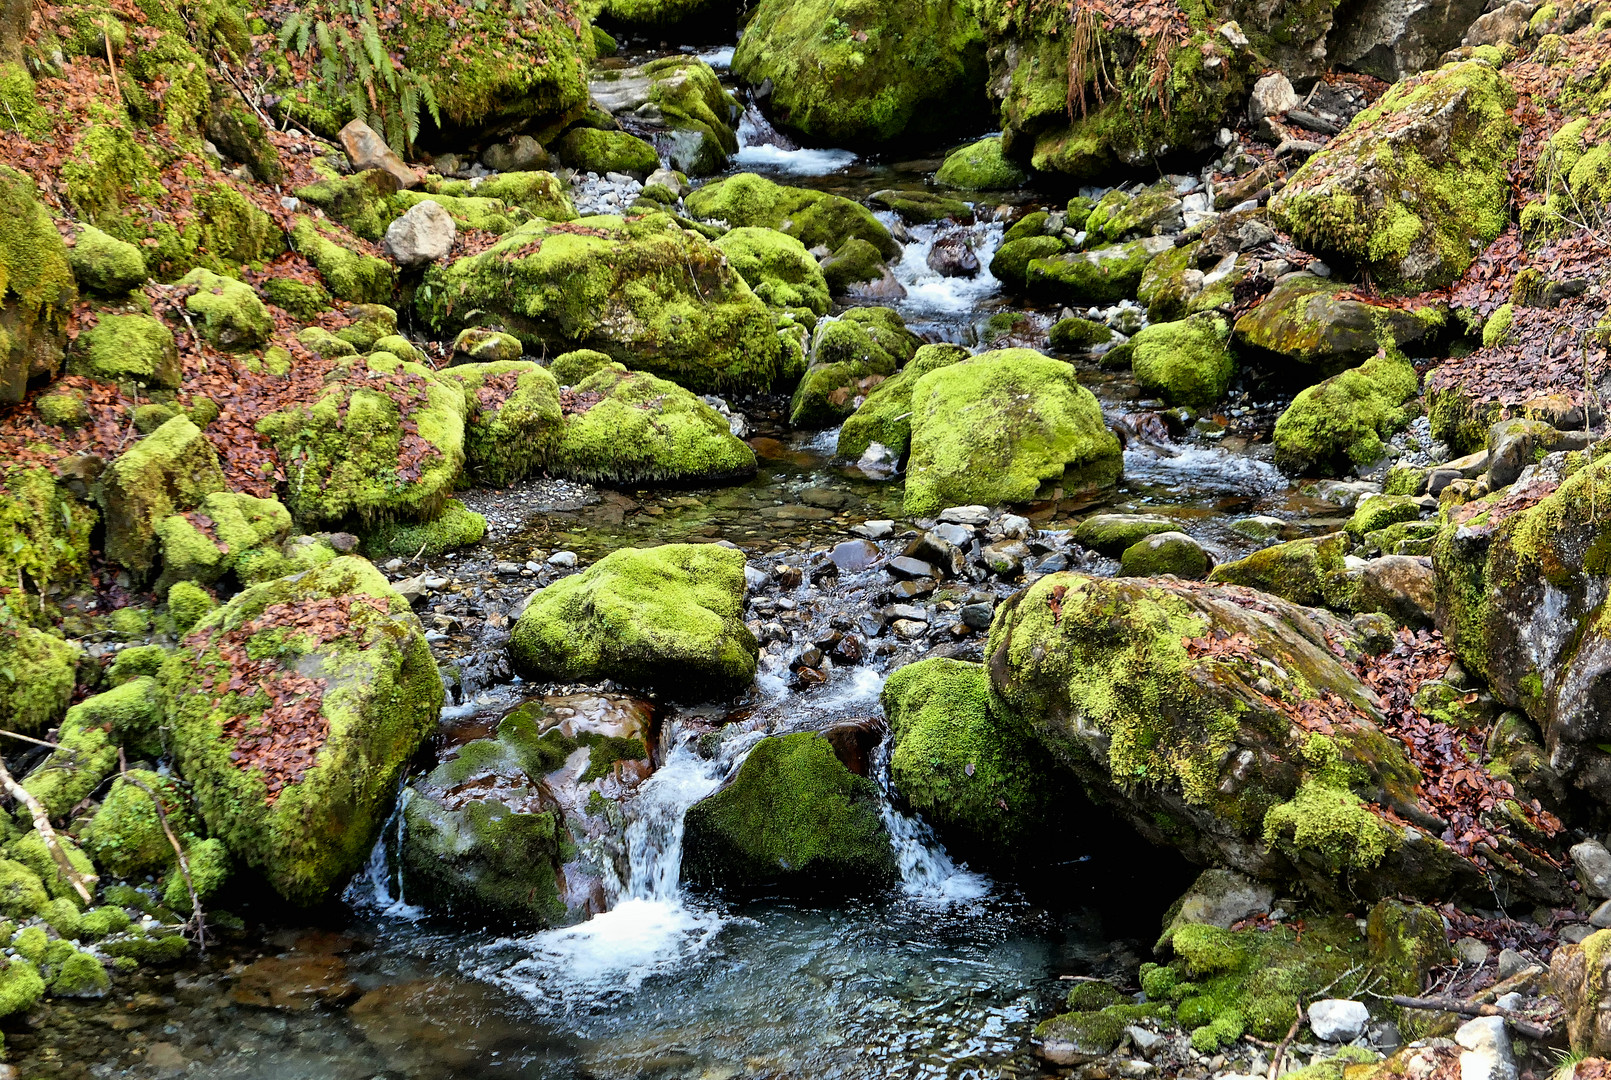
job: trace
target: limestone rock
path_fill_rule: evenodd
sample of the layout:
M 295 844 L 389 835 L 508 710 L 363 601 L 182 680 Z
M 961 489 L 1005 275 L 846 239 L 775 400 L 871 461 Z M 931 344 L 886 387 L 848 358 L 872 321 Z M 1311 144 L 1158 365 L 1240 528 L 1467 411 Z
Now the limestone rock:
M 446 258 L 451 251 L 457 235 L 457 228 L 451 216 L 435 200 L 426 200 L 416 204 L 387 227 L 384 243 L 387 252 L 401 267 L 416 268 Z

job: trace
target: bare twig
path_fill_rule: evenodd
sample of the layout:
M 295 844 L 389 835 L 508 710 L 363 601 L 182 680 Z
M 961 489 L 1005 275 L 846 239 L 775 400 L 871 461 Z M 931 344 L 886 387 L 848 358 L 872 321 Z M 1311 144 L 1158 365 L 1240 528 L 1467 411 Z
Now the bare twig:
M 117 71 L 113 57 L 110 38 L 109 19 L 103 18 L 101 24 L 103 32 L 103 41 L 110 73 L 115 94 L 121 107 L 123 103 Z
M 119 751 L 120 777 L 143 792 L 151 799 L 160 825 L 175 853 L 180 871 L 192 901 L 192 920 L 195 926 L 195 938 L 201 955 L 205 956 L 206 946 L 204 912 L 190 874 L 187 857 L 180 842 L 171 828 L 159 797 L 153 790 L 129 772 L 124 751 L 120 746 Z
M 1287 1033 L 1277 1045 L 1270 1064 L 1267 1075 L 1268 1080 L 1275 1080 L 1280 1074 L 1280 1068 L 1289 1046 L 1296 1036 L 1306 1017 L 1306 1009 L 1301 1000 L 1297 1006 L 1296 1015 Z
M 59 842 L 55 831 L 44 808 L 34 796 L 19 784 L 0 759 L 0 783 L 11 796 L 29 809 L 35 827 L 64 877 L 87 904 L 93 902 L 93 887 L 99 880 L 95 874 L 81 875 L 72 864 Z
M 74 752 L 59 744 L 31 737 L 0 728 L 0 736 L 10 737 L 22 741 L 57 750 L 63 750 L 69 753 Z
M 1456 1015 L 1472 1017 L 1499 1016 L 1507 1020 L 1520 1035 L 1537 1040 L 1546 1040 L 1554 1034 L 1551 1028 L 1526 1019 L 1516 1012 L 1496 1005 L 1465 1001 L 1443 997 L 1413 997 L 1393 995 L 1391 1001 L 1402 1008 L 1451 1013 Z

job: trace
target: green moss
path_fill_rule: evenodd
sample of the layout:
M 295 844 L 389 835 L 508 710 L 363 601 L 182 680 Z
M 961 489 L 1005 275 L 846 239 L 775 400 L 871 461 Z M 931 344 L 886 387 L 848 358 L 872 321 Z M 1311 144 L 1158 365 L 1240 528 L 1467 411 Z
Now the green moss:
M 168 594 L 168 607 L 176 632 L 182 636 L 186 634 L 217 606 L 216 600 L 204 589 L 190 581 L 179 581 L 171 587 Z
M 272 318 L 252 288 L 244 282 L 220 276 L 198 267 L 180 280 L 177 285 L 195 290 L 185 300 L 187 310 L 197 317 L 200 331 L 213 344 L 227 351 L 242 351 L 264 345 L 273 331 Z
M 1425 905 L 1388 899 L 1375 904 L 1369 912 L 1366 931 L 1371 960 L 1390 992 L 1414 996 L 1422 993 L 1426 980 L 1432 969 L 1452 961 L 1453 953 L 1442 917 L 1436 910 Z
M 777 229 L 800 241 L 808 249 L 822 246 L 836 252 L 847 239 L 858 238 L 872 245 L 883 259 L 895 258 L 901 250 L 884 226 L 862 205 L 844 197 L 808 189 L 783 186 L 752 173 L 741 173 L 703 187 L 687 196 L 685 203 L 689 214 L 699 218 L 721 220 L 734 227 L 748 226 Z
M 799 240 L 773 229 L 739 226 L 714 243 L 727 257 L 734 270 L 748 283 L 757 296 L 770 306 L 780 308 L 805 307 L 818 316 L 826 314 L 830 304 L 828 284 L 819 266 Z
M 574 387 L 613 362 L 609 355 L 595 350 L 582 349 L 569 352 L 556 357 L 550 364 L 549 370 L 561 386 Z
M 576 395 L 602 395 L 596 402 L 565 414 L 562 432 L 547 466 L 552 474 L 581 480 L 626 485 L 648 482 L 712 482 L 753 474 L 756 467 L 754 451 L 731 433 L 728 419 L 690 392 L 665 380 L 611 363 L 575 386 Z
M 1006 240 L 997 250 L 990 264 L 990 273 L 1011 289 L 1018 292 L 1027 291 L 1030 265 L 1035 262 L 1060 256 L 1068 250 L 1069 245 L 1060 237 L 1036 234 Z
M 268 302 L 286 311 L 299 319 L 311 320 L 332 307 L 333 302 L 329 293 L 321 285 L 305 283 L 292 278 L 268 278 L 261 286 L 264 297 Z
M 32 871 L 43 883 L 52 900 L 68 900 L 76 907 L 82 901 L 77 891 L 61 872 L 55 859 L 38 833 L 30 830 L 6 846 L 6 854 Z M 70 838 L 58 833 L 57 845 L 82 880 L 88 881 L 96 875 L 91 861 Z
M 372 242 L 381 241 L 390 223 L 408 208 L 399 196 L 399 186 L 396 178 L 383 169 L 371 169 L 349 175 L 328 177 L 298 189 L 294 193 L 299 200 L 322 210 L 332 219 L 355 235 Z
M 397 777 L 435 724 L 445 693 L 420 625 L 405 602 L 368 562 L 350 557 L 337 559 L 302 574 L 250 587 L 204 620 L 165 669 L 164 679 L 172 701 L 173 749 L 182 774 L 194 785 L 194 801 L 210 833 L 293 903 L 319 902 L 364 863 L 395 796 Z M 247 642 L 268 677 L 297 675 L 322 681 L 316 716 L 328 727 L 306 771 L 271 798 L 259 767 L 231 759 L 239 738 L 225 733 L 226 722 L 246 736 L 272 720 L 279 710 L 258 686 L 226 690 L 232 668 L 221 647 L 223 634 Z M 324 625 L 297 631 L 271 628 L 272 611 L 329 611 Z
M 27 1011 L 37 1004 L 44 994 L 46 987 L 34 964 L 21 957 L 11 959 L 0 972 L 0 1016 L 6 1016 Z
M 912 438 L 904 507 L 909 514 L 929 514 L 951 505 L 1012 503 L 1033 500 L 1044 482 L 1102 486 L 1115 480 L 1122 462 L 1118 440 L 1107 429 L 1094 396 L 1078 383 L 1073 367 L 1029 350 L 1000 350 L 932 371 L 917 381 L 912 390 Z
M 380 303 L 390 298 L 396 283 L 396 267 L 385 260 L 353 250 L 352 241 L 345 239 L 337 228 L 327 223 L 318 223 L 311 217 L 299 216 L 291 234 L 292 246 L 307 258 L 319 272 L 331 294 L 341 299 L 359 303 Z
M 50 940 L 43 926 L 35 925 L 26 928 L 16 934 L 11 943 L 17 954 L 31 963 L 37 964 L 44 962 Z
M 109 956 L 130 958 L 142 965 L 175 963 L 189 951 L 190 943 L 182 934 L 150 935 L 140 933 L 111 938 L 101 943 L 99 948 Z
M 336 332 L 337 337 L 353 346 L 360 353 L 367 353 L 377 350 L 381 340 L 397 334 L 397 311 L 383 304 L 356 304 L 345 311 L 352 320 Z
M 138 247 L 115 238 L 91 225 L 81 226 L 69 258 L 80 287 L 108 296 L 120 296 L 144 283 L 148 276 L 145 258 Z
M 935 177 L 936 182 L 951 187 L 974 191 L 1014 189 L 1026 181 L 1026 174 L 1018 165 L 1005 157 L 1002 150 L 1002 139 L 998 136 L 990 136 L 949 153 Z
M 1482 343 L 1485 348 L 1493 348 L 1503 345 L 1508 337 L 1514 317 L 1514 304 L 1506 303 L 1495 310 L 1484 324 L 1482 334 Z
M 878 248 L 871 242 L 855 235 L 843 241 L 820 265 L 824 278 L 832 293 L 838 295 L 849 291 L 857 284 L 880 281 L 888 270 Z
M 507 172 L 484 178 L 477 184 L 470 181 L 443 181 L 435 189 L 440 195 L 459 197 L 473 195 L 498 201 L 509 207 L 516 207 L 535 217 L 558 223 L 573 220 L 577 217 L 574 204 L 565 186 L 553 173 L 545 171 Z
M 665 214 L 648 214 L 634 218 L 594 217 L 567 224 L 535 222 L 514 231 L 485 253 L 429 270 L 415 300 L 427 323 L 441 331 L 455 331 L 462 326 L 494 323 L 517 335 L 532 354 L 561 352 L 585 346 L 699 391 L 767 388 L 778 378 L 780 354 L 775 317 L 727 263 L 721 251 Z
M 176 582 L 184 581 L 211 586 L 232 572 L 244 578 L 250 575 L 244 569 L 266 558 L 277 557 L 279 544 L 290 534 L 292 523 L 290 512 L 280 502 L 232 492 L 215 492 L 203 497 L 195 515 L 173 515 L 158 522 L 155 529 L 161 545 L 163 570 L 154 589 L 161 596 Z
M 1403 404 L 1416 393 L 1418 378 L 1412 365 L 1400 355 L 1383 355 L 1301 391 L 1277 422 L 1274 433 L 1277 464 L 1290 473 L 1341 472 L 1354 465 L 1367 465 L 1379 459 L 1384 451 L 1383 440 L 1409 420 Z
M 460 332 L 455 339 L 453 349 L 455 362 L 459 362 L 460 356 L 470 363 L 487 363 L 517 361 L 523 357 L 523 346 L 518 338 L 500 331 L 478 328 L 469 328 Z
M 932 371 L 968 359 L 970 354 L 961 346 L 946 344 L 920 346 L 901 370 L 872 388 L 856 411 L 842 423 L 838 437 L 837 452 L 840 457 L 858 458 L 876 441 L 904 457 L 909 446 L 911 434 L 911 397 L 913 388 L 922 377 Z
M 1347 534 L 1340 532 L 1319 537 L 1305 538 L 1271 546 L 1244 558 L 1215 567 L 1209 577 L 1209 581 L 1240 585 L 1260 590 L 1304 606 L 1340 606 L 1347 589 L 1344 559 L 1350 553 L 1351 542 Z
M 684 878 L 695 883 L 749 887 L 781 885 L 817 890 L 853 888 L 860 891 L 888 886 L 896 879 L 895 857 L 878 812 L 879 792 L 872 780 L 852 774 L 837 758 L 829 741 L 817 733 L 801 732 L 762 740 L 750 753 L 734 780 L 719 792 L 692 806 L 685 819 Z
M 33 181 L 25 174 L 7 166 L 0 166 L 0 210 L 8 224 L 0 238 L 0 306 L 6 310 L 4 323 L 0 325 L 0 401 L 20 401 L 28 379 L 36 369 L 52 370 L 60 357 L 60 339 L 65 320 L 76 299 L 76 288 L 66 248 L 44 207 L 39 203 Z
M 856 407 L 856 400 L 911 359 L 921 343 L 893 309 L 882 307 L 854 308 L 837 318 L 819 321 L 811 338 L 810 363 L 790 402 L 790 424 L 798 429 L 832 426 L 849 416 Z
M 1337 869 L 1371 869 L 1387 855 L 1390 831 L 1381 818 L 1370 812 L 1350 787 L 1358 778 L 1342 760 L 1333 741 L 1323 735 L 1312 735 L 1301 751 L 1311 771 L 1291 801 L 1270 808 L 1264 820 L 1265 842 L 1294 854 L 1311 853 Z
M 1131 577 L 1157 577 L 1171 574 L 1187 580 L 1200 579 L 1208 573 L 1209 559 L 1205 550 L 1187 535 L 1172 531 L 1149 535 L 1124 550 L 1121 556 L 1121 574 Z
M 115 315 L 102 313 L 94 326 L 82 331 L 76 340 L 69 361 L 69 371 L 96 379 L 113 382 L 131 380 L 141 385 L 170 389 L 178 388 L 182 375 L 174 336 L 164 323 L 152 316 L 141 314 Z
M 652 145 L 624 131 L 607 131 L 589 127 L 575 127 L 554 143 L 554 149 L 567 164 L 581 171 L 603 175 L 609 172 L 620 172 L 642 178 L 659 168 L 659 157 Z
M 96 524 L 96 513 L 58 485 L 51 471 L 44 468 L 21 468 L 14 465 L 0 474 L 0 577 L 9 582 L 32 582 L 36 594 L 43 595 L 64 587 L 87 571 L 91 531 Z M 17 591 L 0 595 L 0 635 L 5 633 L 7 611 L 26 620 L 32 611 L 32 603 Z
M 58 737 L 59 750 L 55 751 L 24 780 L 24 785 L 53 816 L 64 817 L 117 769 L 119 743 L 156 730 L 162 719 L 166 703 L 154 679 L 140 678 L 90 698 L 68 710 Z
M 553 372 L 529 361 L 512 360 L 456 365 L 436 373 L 443 383 L 462 386 L 469 414 L 465 437 L 467 464 L 479 481 L 495 486 L 506 486 L 541 469 L 550 461 L 562 437 L 562 421 L 558 383 Z
M 1109 343 L 1114 337 L 1113 331 L 1104 324 L 1076 316 L 1062 318 L 1052 326 L 1049 335 L 1049 343 L 1053 349 L 1062 352 L 1086 352 L 1097 346 Z
M 83 846 L 99 866 L 112 876 L 125 879 L 163 872 L 175 859 L 173 849 L 162 829 L 150 795 L 130 780 L 121 777 L 114 781 L 100 808 L 80 832 Z M 146 770 L 131 770 L 129 776 L 160 796 L 170 827 L 181 837 L 196 830 L 195 818 L 179 786 L 174 780 Z
M 1114 244 L 1088 251 L 1051 254 L 1029 259 L 1025 271 L 1026 289 L 1051 301 L 1075 307 L 1112 304 L 1135 295 L 1144 271 L 1155 256 L 1174 247 L 1169 238 L 1149 237 L 1122 244 Z
M 1146 327 L 1131 338 L 1132 364 L 1138 385 L 1144 392 L 1159 394 L 1170 404 L 1202 409 L 1216 403 L 1224 396 L 1235 370 L 1235 358 L 1229 348 L 1230 326 L 1222 317 L 1204 316 L 1180 322 L 1155 324 Z
M 486 520 L 484 516 L 469 510 L 457 500 L 449 499 L 437 518 L 421 524 L 384 524 L 365 535 L 364 550 L 375 558 L 397 555 L 413 558 L 422 554 L 435 558 L 448 551 L 479 543 L 486 533 Z
M 464 461 L 465 394 L 459 387 L 440 382 L 423 366 L 376 354 L 343 370 L 311 405 L 294 405 L 259 420 L 257 430 L 272 439 L 287 472 L 288 506 L 295 520 L 306 525 L 348 521 L 431 520 L 439 511 L 458 480 Z
M 23 864 L 11 859 L 0 859 L 0 912 L 8 919 L 23 920 L 34 917 L 50 899 L 39 877 Z
M 991 694 L 988 675 L 981 666 L 950 659 L 927 659 L 896 670 L 887 681 L 880 697 L 895 739 L 889 766 L 895 789 L 916 810 L 964 848 L 997 859 L 1010 858 L 1038 848 L 1068 781 L 1014 713 Z
M 1401 522 L 1416 521 L 1420 516 L 1420 507 L 1415 499 L 1407 496 L 1381 494 L 1362 497 L 1356 505 L 1355 511 L 1346 528 L 1356 538 Z
M 0 110 L 4 111 L 8 128 L 30 138 L 37 139 L 48 134 L 52 127 L 51 117 L 38 103 L 33 79 L 24 64 L 4 61 L 0 66 Z
M 16 730 L 26 733 L 36 733 L 56 723 L 66 710 L 75 684 L 75 669 L 81 652 L 76 644 L 12 620 L 0 609 L 0 708 Z
M 607 676 L 631 686 L 656 689 L 678 700 L 701 700 L 739 691 L 754 679 L 759 645 L 743 622 L 744 556 L 738 551 L 712 545 L 671 544 L 649 549 L 619 549 L 581 573 L 562 579 L 537 593 L 513 630 L 510 656 L 524 677 L 560 681 L 587 681 Z
M 72 950 L 54 967 L 55 973 L 49 984 L 49 992 L 56 997 L 101 997 L 110 989 L 110 978 L 102 962 L 90 953 Z

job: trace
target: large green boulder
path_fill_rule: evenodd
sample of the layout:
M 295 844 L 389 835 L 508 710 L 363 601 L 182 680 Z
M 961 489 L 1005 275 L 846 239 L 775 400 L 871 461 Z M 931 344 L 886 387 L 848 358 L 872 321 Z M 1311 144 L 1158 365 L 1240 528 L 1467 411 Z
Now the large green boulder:
M 772 84 L 766 107 L 773 122 L 821 144 L 863 145 L 944 132 L 984 115 L 985 41 L 972 5 L 962 0 L 902 0 L 874 5 L 847 0 L 760 0 L 731 61 L 734 74 L 751 85 Z
M 0 709 L 15 729 L 25 733 L 36 733 L 54 725 L 65 713 L 73 693 L 80 650 L 76 644 L 17 621 L 0 608 Z
M 118 456 L 103 476 L 99 494 L 106 527 L 105 555 L 142 577 L 150 574 L 157 557 L 157 524 L 171 515 L 196 508 L 207 495 L 227 489 L 215 449 L 202 431 L 184 415 L 173 417 Z
M 0 165 L 0 216 L 8 223 L 0 233 L 0 403 L 21 401 L 29 381 L 54 374 L 60 366 L 66 321 L 78 297 L 67 248 L 40 200 L 32 178 L 8 165 Z
M 115 238 L 90 224 L 79 229 L 74 245 L 70 250 L 69 257 L 75 277 L 82 289 L 108 296 L 122 296 L 145 282 L 148 276 L 145 258 L 137 246 Z
M 529 679 L 582 682 L 608 677 L 631 686 L 656 690 L 676 700 L 708 700 L 739 692 L 754 680 L 759 645 L 743 621 L 746 564 L 742 552 L 717 545 L 672 544 L 648 549 L 621 549 L 609 554 L 582 573 L 566 577 L 536 593 L 512 633 L 510 651 L 516 670 Z
M 1473 260 L 1509 223 L 1510 167 L 1517 150 L 1521 126 L 1509 113 L 1517 94 L 1503 74 L 1484 59 L 1456 62 L 1398 83 L 1307 162 L 1270 201 L 1270 214 L 1302 247 L 1358 265 L 1382 286 L 1416 292 L 1448 285 L 1460 277 Z
M 558 445 L 562 429 L 559 385 L 551 372 L 532 361 L 503 360 L 481 363 L 459 364 L 435 372 L 441 382 L 463 388 L 468 413 L 465 434 L 467 468 L 481 483 L 504 487 L 541 469 Z
M 101 313 L 91 327 L 82 329 L 73 343 L 67 367 L 71 373 L 109 382 L 129 381 L 145 387 L 172 390 L 178 388 L 183 374 L 173 333 L 160 319 L 141 313 L 121 314 Z
M 850 415 L 867 393 L 912 358 L 922 341 L 907 329 L 899 314 L 888 307 L 853 308 L 840 317 L 819 320 L 812 336 L 807 370 L 797 387 L 790 404 L 790 424 L 797 428 L 820 428 L 833 426 Z
M 653 145 L 625 131 L 606 130 L 590 127 L 575 127 L 554 143 L 554 149 L 567 164 L 581 172 L 590 172 L 602 175 L 613 172 L 629 174 L 641 180 L 660 167 L 660 159 Z
M 1371 303 L 1345 295 L 1353 290 L 1317 277 L 1298 276 L 1280 285 L 1236 321 L 1234 335 L 1237 346 L 1249 359 L 1298 383 L 1309 384 L 1363 362 L 1381 349 L 1408 346 L 1435 331 L 1442 319 L 1437 308 L 1408 309 Z
M 309 571 L 249 588 L 202 620 L 164 667 L 163 680 L 174 706 L 170 721 L 173 752 L 209 832 L 290 902 L 311 905 L 326 899 L 365 863 L 395 797 L 399 776 L 435 726 L 445 696 L 442 683 L 418 618 L 375 568 L 361 558 L 342 557 Z
M 939 184 L 971 191 L 1003 190 L 1017 187 L 1025 182 L 1027 176 L 1023 169 L 1004 156 L 1001 136 L 990 136 L 950 152 L 934 178 Z
M 258 579 L 260 569 L 277 570 L 282 560 L 278 548 L 292 530 L 292 514 L 275 499 L 261 499 L 238 492 L 216 492 L 207 494 L 193 512 L 169 515 L 156 523 L 156 532 L 161 548 L 162 572 L 153 590 L 161 596 L 178 580 L 211 586 L 231 572 L 244 582 Z
M 178 287 L 190 290 L 185 298 L 185 307 L 195 318 L 201 335 L 220 349 L 233 352 L 251 349 L 266 343 L 273 330 L 273 321 L 262 301 L 251 286 L 242 281 L 222 276 L 198 267 L 177 282 Z
M 1296 604 L 1313 607 L 1343 607 L 1349 589 L 1345 561 L 1352 546 L 1347 534 L 1339 532 L 1317 537 L 1308 537 L 1269 546 L 1241 559 L 1219 565 L 1210 572 L 1209 581 L 1244 586 L 1277 596 Z
M 638 67 L 603 69 L 594 73 L 591 89 L 594 99 L 616 116 L 631 115 L 635 129 L 652 135 L 672 169 L 693 176 L 706 176 L 721 171 L 739 147 L 735 127 L 741 108 L 723 87 L 711 66 L 694 57 L 669 55 Z
M 896 793 L 943 832 L 949 846 L 970 856 L 1000 862 L 1039 854 L 1049 826 L 1063 809 L 1084 803 L 1064 770 L 1032 736 L 1026 724 L 992 694 L 988 675 L 980 664 L 933 657 L 898 669 L 887 680 L 880 698 L 894 738 L 889 770 Z
M 836 253 L 848 239 L 860 239 L 872 245 L 882 259 L 893 259 L 902 251 L 887 229 L 865 206 L 844 197 L 810 189 L 784 186 L 752 173 L 741 173 L 699 188 L 683 200 L 689 214 L 697 218 L 725 221 L 730 227 L 753 226 L 777 229 L 801 241 L 810 250 L 821 246 Z
M 1030 259 L 1025 270 L 1026 287 L 1032 292 L 1053 302 L 1073 307 L 1106 306 L 1134 296 L 1144 271 L 1153 258 L 1174 247 L 1170 237 L 1147 237 L 1121 244 L 1113 244 L 1087 251 L 1055 253 Z M 1027 241 L 1044 247 L 1047 239 Z
M 1235 370 L 1235 358 L 1229 349 L 1230 327 L 1224 317 L 1201 316 L 1179 322 L 1151 324 L 1135 334 L 1128 344 L 1136 382 L 1143 392 L 1160 396 L 1169 404 L 1204 409 L 1224 398 Z
M 430 368 L 380 352 L 338 369 L 314 402 L 288 406 L 259 420 L 257 430 L 273 442 L 286 472 L 286 504 L 300 525 L 332 525 L 351 520 L 427 520 L 435 516 L 456 485 L 464 464 L 466 398 L 460 387 L 437 380 Z
M 876 441 L 904 459 L 909 447 L 911 435 L 911 405 L 913 388 L 922 377 L 932 371 L 968 359 L 970 355 L 965 347 L 949 344 L 921 345 L 901 370 L 874 386 L 853 414 L 844 420 L 837 440 L 837 455 L 847 458 L 858 458 Z
M 1354 466 L 1370 465 L 1384 454 L 1384 441 L 1411 418 L 1404 404 L 1417 393 L 1419 378 L 1413 366 L 1397 352 L 1373 357 L 1360 366 L 1341 373 L 1300 392 L 1278 420 L 1273 435 L 1278 466 L 1293 474 L 1324 473 L 1340 474 Z
M 1067 252 L 1071 246 L 1060 235 L 1056 236 L 1026 231 L 1020 235 L 1006 237 L 993 256 L 989 268 L 992 275 L 1013 291 L 1024 292 L 1028 287 L 1030 265 L 1039 260 L 1054 258 Z
M 690 808 L 685 819 L 683 877 L 690 882 L 745 890 L 770 887 L 809 892 L 867 892 L 889 887 L 897 877 L 894 854 L 879 812 L 880 796 L 876 783 L 845 768 L 828 739 L 815 732 L 801 732 L 764 739 L 755 746 L 729 785 Z
M 317 208 L 356 236 L 378 244 L 384 237 L 388 226 L 407 209 L 399 197 L 399 180 L 384 168 L 370 168 L 347 175 L 327 176 L 295 190 L 294 195 L 301 202 Z
M 753 449 L 732 434 L 728 419 L 688 390 L 657 377 L 610 363 L 573 387 L 564 410 L 562 425 L 548 465 L 551 474 L 592 482 L 629 486 L 650 483 L 716 483 L 752 475 L 757 467 Z
M 950 505 L 1019 503 L 1033 500 L 1044 485 L 1099 489 L 1115 482 L 1123 466 L 1119 440 L 1106 427 L 1095 395 L 1080 385 L 1074 367 L 1025 348 L 986 352 L 969 360 L 934 370 L 920 378 L 912 389 L 911 443 L 904 506 L 909 515 L 930 515 Z
M 429 270 L 415 300 L 422 316 L 437 331 L 450 334 L 470 325 L 496 324 L 519 337 L 532 354 L 567 352 L 577 348 L 595 348 L 628 365 L 673 380 L 698 391 L 767 389 L 780 375 L 781 353 L 774 317 L 714 245 L 661 213 L 628 218 L 600 216 L 562 224 L 534 221 L 511 232 L 486 252 Z
M 775 229 L 745 226 L 732 229 L 714 243 L 723 252 L 732 266 L 763 302 L 774 308 L 805 308 L 819 316 L 827 313 L 830 303 L 828 284 L 818 263 L 799 240 Z
M 46 467 L 12 467 L 0 466 L 0 578 L 13 583 L 20 579 L 33 582 L 37 596 L 61 591 L 89 569 L 91 535 L 97 520 L 96 511 L 76 497 Z M 25 619 L 35 613 L 34 596 L 25 591 L 12 590 L 0 595 L 0 619 L 9 611 Z

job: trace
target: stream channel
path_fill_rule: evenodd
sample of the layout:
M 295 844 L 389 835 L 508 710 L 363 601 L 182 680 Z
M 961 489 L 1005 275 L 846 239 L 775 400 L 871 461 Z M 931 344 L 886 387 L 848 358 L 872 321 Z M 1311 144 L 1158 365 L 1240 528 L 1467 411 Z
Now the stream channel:
M 607 884 L 611 909 L 577 926 L 515 937 L 423 913 L 400 892 L 387 838 L 342 901 L 290 927 L 243 903 L 245 926 L 171 972 L 142 975 L 99 1002 L 52 1001 L 30 1015 L 31 1030 L 6 1035 L 23 1076 L 334 1080 L 470 1077 L 546 1078 L 959 1078 L 1047 1076 L 1030 1043 L 1034 1024 L 1053 1013 L 1074 976 L 1134 977 L 1167 908 L 1195 871 L 1106 823 L 1047 839 L 1045 857 L 1024 874 L 981 873 L 949 855 L 927 826 L 886 800 L 884 816 L 897 850 L 902 884 L 887 897 L 815 903 L 761 897 L 738 900 L 690 891 L 679 882 L 683 812 L 719 786 L 763 734 L 880 717 L 878 693 L 889 670 L 924 655 L 931 644 L 888 641 L 858 663 L 831 667 L 826 684 L 795 689 L 781 646 L 762 652 L 762 676 L 743 700 L 661 714 L 655 772 L 626 804 L 626 874 Z M 876 480 L 834 456 L 835 432 L 789 432 L 784 398 L 733 399 L 762 463 L 753 481 L 719 490 L 611 492 L 538 483 L 465 497 L 492 522 L 486 544 L 439 562 L 436 571 L 462 581 L 533 552 L 574 551 L 584 566 L 618 546 L 719 538 L 739 545 L 757 569 L 804 565 L 868 520 L 895 520 L 872 565 L 840 574 L 833 586 L 769 593 L 768 605 L 800 612 L 795 641 L 866 614 L 884 577 L 879 566 L 916 535 L 900 513 L 900 480 Z M 1161 403 L 1141 401 L 1129 375 L 1079 368 L 1113 424 L 1131 432 L 1122 484 L 1096 504 L 1048 502 L 1018 509 L 1032 522 L 1036 549 L 1094 574 L 1118 569 L 1068 542 L 1067 530 L 1094 509 L 1167 514 L 1223 561 L 1263 546 L 1231 525 L 1256 514 L 1285 539 L 1336 529 L 1346 510 L 1301 493 L 1268 462 L 1267 432 L 1282 403 L 1238 385 L 1218 417 L 1165 425 Z M 937 226 L 915 226 L 895 272 L 907 295 L 893 304 L 924 339 L 983 347 L 989 316 L 1013 308 L 986 269 L 973 279 L 942 278 L 925 263 Z M 750 117 L 735 167 L 861 199 L 888 186 L 923 189 L 940 159 L 885 161 L 837 151 L 779 149 Z M 437 752 L 489 728 L 511 707 L 540 693 L 510 677 L 498 661 L 503 638 L 436 632 L 439 659 L 465 660 L 466 677 L 445 713 Z M 286 1009 L 244 1004 L 237 976 L 262 956 L 282 956 Z M 1003 234 L 992 203 L 979 202 L 971 232 L 983 266 Z M 742 725 L 712 756 L 695 751 L 699 735 L 729 720 Z M 1037 347 L 1057 312 L 1031 312 L 1017 325 Z M 1057 205 L 1052 195 L 1019 190 L 1013 203 Z M 887 786 L 887 744 L 875 756 L 874 771 Z M 720 67 L 731 49 L 700 54 Z M 978 656 L 979 638 L 951 654 Z M 998 599 L 1023 583 L 996 586 Z

